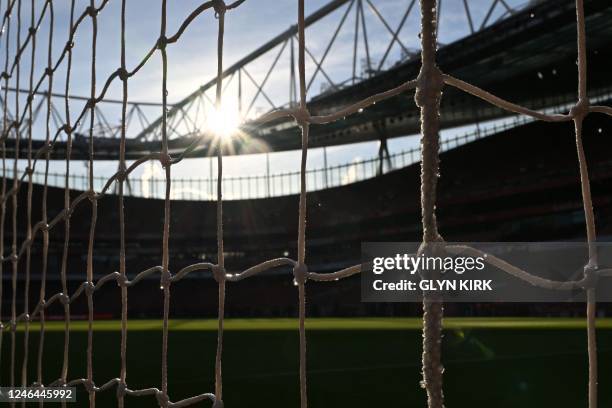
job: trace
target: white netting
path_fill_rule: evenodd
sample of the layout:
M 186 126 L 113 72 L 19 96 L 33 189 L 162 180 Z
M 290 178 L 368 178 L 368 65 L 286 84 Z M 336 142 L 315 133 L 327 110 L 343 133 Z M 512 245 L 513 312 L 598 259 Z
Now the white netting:
M 302 130 L 302 152 L 300 172 L 298 246 L 297 260 L 283 258 L 265 261 L 241 273 L 230 275 L 225 271 L 223 242 L 222 149 L 217 145 L 217 263 L 197 263 L 171 275 L 169 249 L 172 166 L 183 159 L 184 154 L 169 154 L 166 130 L 168 62 L 166 48 L 179 40 L 186 28 L 203 12 L 214 12 L 218 19 L 216 105 L 220 108 L 222 101 L 223 36 L 226 13 L 239 6 L 244 0 L 226 5 L 222 0 L 207 1 L 193 10 L 174 35 L 168 35 L 166 25 L 167 0 L 161 0 L 160 35 L 139 63 L 131 69 L 126 66 L 126 0 L 121 0 L 121 53 L 120 68 L 102 82 L 96 78 L 97 18 L 110 1 L 104 0 L 97 5 L 91 0 L 89 7 L 79 13 L 71 0 L 69 37 L 58 59 L 52 60 L 54 21 L 54 1 L 39 3 L 33 0 L 29 17 L 22 16 L 22 0 L 12 0 L 5 4 L 1 35 L 5 38 L 4 101 L 8 101 L 8 88 L 20 89 L 22 78 L 20 62 L 31 49 L 31 68 L 27 79 L 29 94 L 24 107 L 16 97 L 13 118 L 4 103 L 1 145 L 3 166 L 2 201 L 0 216 L 0 274 L 11 273 L 12 283 L 10 321 L 3 323 L 1 332 L 10 334 L 10 385 L 28 385 L 33 383 L 27 372 L 29 335 L 33 321 L 38 320 L 41 334 L 45 333 L 45 310 L 57 301 L 63 305 L 65 326 L 62 370 L 60 377 L 49 385 L 83 385 L 89 394 L 90 406 L 94 406 L 97 393 L 115 389 L 119 406 L 123 406 L 126 396 L 155 395 L 160 407 L 188 406 L 209 398 L 218 407 L 222 406 L 222 356 L 225 290 L 226 283 L 242 280 L 279 266 L 292 266 L 298 289 L 300 347 L 299 354 L 301 407 L 307 407 L 306 377 L 305 286 L 308 280 L 334 281 L 360 272 L 360 264 L 328 275 L 309 271 L 306 265 L 306 164 L 310 124 L 324 124 L 339 120 L 375 103 L 412 90 L 416 90 L 416 102 L 421 111 L 421 196 L 424 251 L 427 243 L 440 241 L 435 214 L 439 149 L 439 108 L 443 86 L 455 87 L 503 109 L 545 121 L 574 121 L 588 240 L 591 245 L 596 237 L 587 166 L 582 143 L 582 121 L 588 113 L 595 112 L 612 115 L 612 108 L 590 105 L 587 93 L 585 28 L 583 0 L 576 0 L 579 82 L 578 101 L 567 114 L 550 114 L 534 111 L 503 100 L 476 87 L 441 72 L 436 65 L 436 0 L 421 0 L 421 71 L 416 79 L 325 116 L 311 116 L 306 103 L 304 0 L 299 0 L 298 28 L 299 96 L 296 108 L 271 112 L 257 120 L 262 123 L 284 117 L 293 118 Z M 190 273 L 199 270 L 211 270 L 219 288 L 218 329 L 214 392 L 200 394 L 178 402 L 170 402 L 168 386 L 168 328 L 171 287 Z M 124 187 L 127 176 L 138 167 L 151 160 L 159 160 L 165 171 L 164 217 L 162 263 L 140 273 L 130 281 L 126 274 Z M 160 274 L 164 300 L 161 384 L 160 388 L 130 389 L 126 381 L 128 289 L 152 274 Z M 155 55 L 160 55 L 163 67 L 160 88 L 162 99 L 162 138 L 159 152 L 141 157 L 127 168 L 125 159 L 126 131 L 129 80 Z M 121 287 L 121 368 L 117 378 L 94 381 L 93 342 L 94 291 L 113 280 Z M 96 105 L 102 101 L 110 84 L 121 80 L 123 87 L 120 168 L 96 193 L 94 171 L 94 140 L 93 133 Z M 94 281 L 93 259 L 99 201 L 116 183 L 119 187 L 120 269 Z M 427 295 L 423 307 L 423 381 L 431 408 L 443 407 L 441 347 L 443 305 L 438 298 Z M 89 101 L 78 115 L 71 113 L 69 101 L 73 44 L 77 30 L 86 19 L 90 19 L 92 28 L 91 89 Z M 86 279 L 75 293 L 68 293 L 67 262 L 70 240 L 70 216 L 76 206 L 91 205 L 91 223 L 88 243 Z M 70 379 L 68 369 L 68 347 L 70 336 L 70 304 L 82 296 L 86 297 L 88 308 L 87 378 Z M 595 246 L 590 245 L 590 259 L 583 279 L 566 284 L 588 290 L 589 408 L 597 406 L 597 369 L 595 331 L 595 304 L 593 277 L 599 273 Z M 74 128 L 89 113 L 89 170 L 87 191 L 70 199 L 70 154 Z M 65 135 L 67 142 L 64 209 L 50 218 L 46 206 L 50 152 L 61 135 Z M 63 222 L 65 228 L 61 269 L 62 293 L 48 294 L 45 287 L 50 230 Z M 37 151 L 32 150 L 32 100 L 45 86 L 47 94 L 46 145 Z M 55 132 L 51 131 L 51 98 L 54 74 L 62 64 L 66 67 L 64 123 Z M 29 311 L 31 247 L 40 234 L 43 246 L 42 281 L 37 306 Z M 32 219 L 32 175 L 40 161 L 45 168 L 42 219 L 35 223 Z M 35 78 L 37 31 L 43 21 L 48 22 L 47 67 L 41 78 Z M 18 192 L 25 185 L 28 191 L 26 240 L 18 242 Z M 21 378 L 17 380 L 16 333 L 20 324 L 24 326 L 25 352 L 23 356 Z M 21 262 L 25 263 L 24 311 L 17 311 L 17 275 Z M 501 268 L 532 283 L 548 287 L 557 283 L 538 279 L 509 265 L 501 264 Z M 14 137 L 15 148 L 11 184 L 7 178 L 7 158 L 5 141 Z M 42 386 L 44 336 L 40 336 L 35 385 Z M 27 169 L 20 174 L 17 167 L 18 159 L 27 159 Z M 12 243 L 8 250 L 4 246 L 7 223 Z M 26 157 L 20 156 L 20 143 L 28 144 Z M 22 38 L 22 25 L 29 25 L 28 35 Z

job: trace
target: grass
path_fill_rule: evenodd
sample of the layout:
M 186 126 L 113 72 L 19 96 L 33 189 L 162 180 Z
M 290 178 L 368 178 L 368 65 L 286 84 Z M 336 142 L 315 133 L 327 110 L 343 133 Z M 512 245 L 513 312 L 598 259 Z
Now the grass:
M 454 407 L 574 407 L 586 405 L 586 333 L 583 319 L 496 318 L 492 319 L 448 318 L 445 323 L 446 330 L 443 344 L 447 405 Z M 420 319 L 402 318 L 376 319 L 307 319 L 309 406 L 314 407 L 425 407 L 425 392 L 419 387 L 421 351 Z M 296 319 L 227 319 L 223 360 L 224 398 L 226 407 L 298 407 L 298 339 Z M 213 389 L 216 340 L 216 320 L 173 320 L 169 340 L 169 390 L 171 399 L 175 401 Z M 158 321 L 130 320 L 128 339 L 128 382 L 131 388 L 159 387 L 161 375 L 161 327 Z M 94 346 L 94 379 L 99 384 L 118 376 L 120 336 L 118 321 L 100 321 L 95 323 Z M 600 407 L 612 406 L 612 394 L 605 386 L 612 378 L 612 319 L 599 319 L 598 324 L 600 387 Z M 44 362 L 46 382 L 58 377 L 61 367 L 63 338 L 63 322 L 49 322 L 45 340 Z M 84 377 L 86 372 L 87 323 L 73 321 L 70 339 L 70 378 Z M 5 335 L 3 340 L 2 367 L 2 386 L 9 379 L 11 335 Z M 29 377 L 36 372 L 38 337 L 36 323 L 30 335 Z M 139 397 L 126 399 L 126 407 L 157 407 L 154 398 Z M 22 332 L 16 334 L 16 378 L 20 378 L 23 336 Z M 116 407 L 113 391 L 97 395 L 97 407 Z M 80 392 L 75 407 L 87 406 L 85 393 Z
M 586 328 L 586 320 L 582 318 L 521 318 L 511 317 L 475 318 L 451 317 L 444 320 L 445 329 L 579 329 Z M 422 318 L 308 318 L 306 322 L 306 330 L 420 330 L 422 326 Z M 224 327 L 226 331 L 277 330 L 298 330 L 298 320 L 294 318 L 262 318 L 244 319 L 232 318 L 225 320 Z M 176 319 L 169 321 L 169 328 L 173 331 L 217 331 L 217 319 Z M 129 330 L 144 331 L 160 331 L 163 323 L 159 320 L 148 320 L 128 319 Z M 120 320 L 99 320 L 94 322 L 94 331 L 120 331 Z M 46 331 L 64 331 L 64 321 L 48 321 L 46 325 Z M 71 322 L 71 331 L 88 331 L 88 321 L 79 320 Z M 612 329 L 612 318 L 599 318 L 597 322 L 597 329 Z M 23 325 L 19 328 L 23 330 Z

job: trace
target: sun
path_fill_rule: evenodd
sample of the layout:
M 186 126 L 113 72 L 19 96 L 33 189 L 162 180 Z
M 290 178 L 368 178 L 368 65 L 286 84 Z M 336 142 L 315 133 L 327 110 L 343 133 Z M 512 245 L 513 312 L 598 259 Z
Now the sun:
M 238 133 L 240 122 L 238 111 L 231 106 L 227 105 L 223 105 L 219 108 L 210 110 L 207 115 L 205 124 L 205 128 L 217 138 L 224 140 L 230 139 Z

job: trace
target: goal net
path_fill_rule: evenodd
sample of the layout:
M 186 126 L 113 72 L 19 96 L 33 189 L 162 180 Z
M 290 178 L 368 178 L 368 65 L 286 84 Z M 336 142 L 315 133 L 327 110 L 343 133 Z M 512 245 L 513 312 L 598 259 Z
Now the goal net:
M 161 0 L 159 35 L 141 60 L 131 67 L 126 64 L 126 26 L 134 16 L 126 15 L 126 0 L 121 0 L 119 57 L 117 61 L 119 68 L 106 78 L 96 78 L 99 15 L 104 12 L 110 0 L 92 1 L 80 11 L 72 0 L 65 48 L 54 59 L 54 9 L 58 0 L 32 1 L 28 16 L 22 12 L 23 0 L 4 0 L 2 4 L 2 30 L 0 38 L 4 46 L 2 134 L 0 144 L 3 172 L 0 213 L 0 275 L 9 276 L 12 287 L 9 311 L 0 311 L 11 318 L 1 324 L 0 342 L 10 342 L 10 355 L 0 355 L 1 363 L 10 365 L 10 379 L 2 379 L 11 386 L 80 386 L 88 392 L 90 406 L 94 406 L 97 393 L 116 392 L 118 406 L 123 406 L 127 397 L 154 396 L 160 407 L 182 407 L 208 400 L 217 408 L 223 405 L 222 359 L 226 284 L 251 278 L 271 268 L 291 267 L 297 288 L 299 331 L 299 369 L 300 407 L 307 407 L 306 284 L 310 281 L 335 281 L 361 272 L 361 264 L 331 273 L 318 273 L 307 268 L 306 168 L 310 126 L 337 122 L 376 103 L 407 92 L 415 92 L 415 102 L 420 110 L 421 134 L 421 191 L 423 247 L 444 241 L 436 223 L 436 186 L 439 175 L 440 125 L 439 110 L 443 87 L 454 87 L 507 111 L 528 116 L 542 122 L 574 122 L 590 259 L 581 282 L 589 294 L 587 307 L 589 371 L 589 408 L 597 406 L 597 361 L 595 331 L 595 297 L 590 278 L 598 273 L 595 226 L 586 159 L 582 145 L 582 122 L 591 113 L 612 115 L 612 108 L 590 104 L 587 92 L 587 59 L 583 0 L 576 0 L 578 81 L 578 99 L 567 114 L 547 114 L 514 104 L 442 72 L 436 64 L 437 5 L 435 0 L 420 0 L 421 41 L 421 71 L 415 79 L 325 115 L 312 115 L 308 108 L 306 90 L 304 0 L 298 0 L 298 84 L 296 105 L 260 116 L 256 123 L 264 123 L 284 118 L 294 120 L 301 130 L 301 149 L 299 202 L 297 238 L 297 259 L 282 258 L 266 260 L 237 274 L 227 274 L 224 255 L 223 200 L 223 153 L 218 140 L 215 149 L 217 170 L 216 207 L 217 263 L 196 263 L 173 273 L 170 252 L 171 183 L 173 166 L 182 161 L 190 147 L 178 154 L 170 149 L 167 125 L 168 48 L 179 41 L 187 28 L 203 13 L 215 13 L 218 25 L 217 50 L 216 108 L 222 107 L 224 38 L 224 26 L 231 23 L 231 12 L 246 0 L 226 4 L 221 0 L 210 0 L 193 9 L 175 32 L 167 32 L 168 0 Z M 172 288 L 194 271 L 210 270 L 218 286 L 218 330 L 214 389 L 180 401 L 171 401 L 168 380 L 170 299 Z M 123 203 L 127 180 L 133 171 L 151 161 L 160 162 L 165 178 L 161 262 L 129 278 L 126 269 L 126 236 Z M 163 299 L 160 383 L 141 389 L 133 389 L 127 381 L 128 292 L 145 277 L 159 276 Z M 126 159 L 126 121 L 130 83 L 146 64 L 157 58 L 162 62 L 162 79 L 157 85 L 161 96 L 161 141 L 157 152 L 140 157 L 128 166 Z M 115 378 L 95 378 L 93 365 L 94 319 L 95 292 L 110 281 L 119 285 L 121 296 L 121 317 L 120 370 Z M 94 183 L 94 123 L 97 105 L 103 100 L 110 85 L 119 82 L 122 87 L 122 103 L 118 169 L 100 190 Z M 426 294 L 423 304 L 423 382 L 430 408 L 440 408 L 444 406 L 442 353 L 443 303 L 439 298 Z M 98 212 L 105 196 L 114 192 L 119 196 L 118 227 L 120 235 L 119 271 L 106 271 L 94 280 L 94 245 Z M 36 169 L 49 173 L 50 154 L 59 139 L 66 140 L 64 208 L 56 212 L 47 208 L 47 177 L 43 184 L 44 192 L 40 203 L 32 201 L 32 176 Z M 91 26 L 90 95 L 80 112 L 72 110 L 69 101 L 74 41 L 85 26 Z M 44 363 L 43 352 L 46 310 L 54 304 L 63 306 L 65 327 L 61 374 L 54 382 L 43 384 Z M 85 272 L 76 291 L 70 292 L 67 260 L 70 247 L 71 215 L 77 207 L 87 207 L 91 210 Z M 71 323 L 71 303 L 83 298 L 88 304 L 87 377 L 72 378 L 68 369 L 68 351 Z M 76 126 L 88 119 L 88 189 L 77 196 L 70 195 L 71 151 Z M 63 229 L 61 276 L 62 292 L 48 294 L 46 286 L 50 230 Z M 34 95 L 45 92 L 46 125 L 44 146 L 38 149 L 32 148 Z M 32 247 L 36 241 L 42 245 L 40 293 L 30 293 Z M 60 126 L 54 126 L 51 105 L 51 93 L 62 93 L 66 108 Z M 28 354 L 29 333 L 40 331 L 38 354 Z M 18 330 L 23 330 L 26 347 L 20 362 L 16 352 Z M 27 98 L 9 97 L 9 89 L 28 88 Z M 24 189 L 28 191 L 27 208 L 20 208 L 17 194 Z M 64 89 L 54 88 L 54 80 L 65 70 Z M 42 206 L 42 219 L 35 220 L 31 217 L 33 205 Z M 36 360 L 37 373 L 27 373 L 28 359 Z M 34 69 L 45 60 L 42 76 L 35 75 Z M 17 216 L 26 213 L 27 225 L 21 225 Z M 18 168 L 18 160 L 28 162 L 25 171 Z M 22 272 L 24 288 L 17 288 L 18 277 Z M 17 232 L 26 229 L 26 238 L 19 241 Z M 0 308 L 7 291 L 0 288 Z M 28 57 L 30 70 L 23 70 L 22 66 Z

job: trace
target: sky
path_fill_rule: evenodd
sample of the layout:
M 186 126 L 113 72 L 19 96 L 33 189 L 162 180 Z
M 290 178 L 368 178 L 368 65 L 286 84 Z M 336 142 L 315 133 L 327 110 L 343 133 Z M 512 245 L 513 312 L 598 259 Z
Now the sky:
M 217 20 L 211 11 L 205 11 L 192 22 L 177 43 L 168 46 L 168 102 L 179 101 L 216 76 Z M 239 8 L 227 12 L 224 41 L 224 65 L 228 66 L 294 24 L 297 16 L 297 0 L 246 0 Z M 128 70 L 132 69 L 155 42 L 160 32 L 161 0 L 128 0 L 126 4 L 126 53 Z M 120 66 L 120 23 L 121 1 L 111 0 L 98 15 L 95 70 L 97 94 L 107 78 Z M 79 27 L 74 42 L 70 94 L 88 96 L 91 88 L 92 28 L 91 19 L 86 18 Z M 355 11 L 353 7 L 323 65 L 325 71 L 334 82 L 340 82 L 351 76 Z M 161 102 L 162 57 L 158 51 L 128 83 L 130 101 Z M 442 4 L 439 40 L 442 45 L 470 34 L 463 0 L 445 0 Z M 317 59 L 321 59 L 329 41 L 348 5 L 344 5 L 306 31 L 306 46 Z M 263 90 L 276 106 L 286 103 L 289 96 L 290 54 L 288 45 Z M 375 63 L 379 62 L 391 39 L 389 31 L 364 0 L 364 16 L 368 32 L 370 59 Z M 57 60 L 67 40 L 70 11 L 70 0 L 54 1 L 53 16 L 52 62 Z M 329 165 L 346 163 L 375 156 L 379 147 L 376 142 L 327 148 L 326 154 Z M 262 174 L 266 172 L 266 156 L 260 154 L 225 158 L 225 175 Z M 47 10 L 36 36 L 34 83 L 41 76 L 47 64 L 51 13 Z M 168 0 L 167 36 L 174 34 L 185 19 L 203 1 L 183 0 Z M 398 26 L 406 9 L 412 0 L 371 0 L 393 31 Z M 190 159 L 172 168 L 177 178 L 206 178 L 210 176 L 210 166 L 207 159 Z M 418 51 L 418 0 L 398 36 L 407 49 Z M 269 154 L 271 172 L 296 171 L 299 165 L 298 152 L 283 152 Z M 278 47 L 246 67 L 252 76 L 261 83 L 280 48 Z M 44 4 L 43 0 L 17 0 L 21 5 L 21 37 L 25 39 L 31 18 L 31 3 L 35 8 L 35 17 L 39 15 Z M 479 27 L 493 0 L 468 0 L 474 25 Z M 31 44 L 24 52 L 20 65 L 20 88 L 28 89 L 30 72 Z M 418 137 L 408 136 L 390 141 L 390 150 L 397 151 L 418 146 Z M 64 60 L 54 76 L 53 91 L 64 92 L 67 64 Z M 120 105 L 100 104 L 106 118 L 114 125 L 120 121 Z M 117 162 L 95 161 L 96 175 L 111 175 L 117 168 Z M 11 17 L 9 53 L 11 60 L 15 52 L 17 10 L 16 6 Z M 161 176 L 159 165 L 143 166 L 134 173 L 133 177 Z M 323 149 L 313 149 L 309 156 L 308 168 L 321 168 L 323 160 Z M 45 115 L 41 113 L 33 127 L 33 138 L 45 139 Z M 272 107 L 261 94 L 252 104 L 251 117 Z M 233 81 L 227 88 L 224 98 L 229 106 L 236 103 L 237 81 Z M 318 74 L 309 92 L 309 98 L 318 94 L 327 82 L 322 74 Z M 384 67 L 390 66 L 401 58 L 401 48 L 395 42 Z M 108 89 L 107 98 L 121 99 L 121 83 L 116 79 Z M 326 4 L 329 0 L 306 0 L 306 16 Z M 6 26 L 0 39 L 0 63 L 4 64 L 7 32 Z M 256 93 L 256 88 L 243 79 L 245 102 Z M 72 101 L 70 105 L 73 120 L 83 108 L 84 101 Z M 161 112 L 161 107 L 144 108 L 148 119 L 153 121 Z M 366 55 L 363 39 L 359 38 L 358 72 Z M 76 16 L 89 6 L 89 0 L 75 0 Z M 53 162 L 49 170 L 62 173 L 64 166 L 63 162 Z M 499 17 L 505 11 L 499 1 L 490 21 Z M 315 70 L 313 62 L 307 58 L 307 82 Z M 63 99 L 53 99 L 59 113 L 64 116 Z M 444 133 L 444 138 L 470 130 L 465 128 Z M 87 168 L 82 164 L 73 166 L 73 172 L 84 173 Z M 523 4 L 522 0 L 505 0 L 511 7 Z M 128 137 L 138 132 L 137 126 L 130 126 Z M 14 111 L 15 97 L 10 95 L 8 103 Z M 3 13 L 8 0 L 2 0 L 0 7 Z M 19 100 L 23 110 L 25 94 Z M 14 76 L 9 86 L 17 86 Z M 52 123 L 50 130 L 52 136 L 56 128 Z M 45 91 L 49 85 L 45 82 L 41 88 Z

